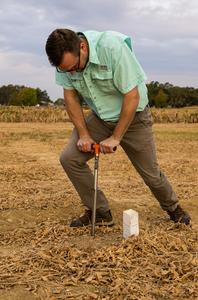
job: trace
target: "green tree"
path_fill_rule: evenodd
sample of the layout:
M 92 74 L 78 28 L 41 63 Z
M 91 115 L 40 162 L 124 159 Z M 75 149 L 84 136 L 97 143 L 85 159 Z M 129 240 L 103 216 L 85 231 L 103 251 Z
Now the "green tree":
M 33 106 L 37 104 L 38 103 L 37 98 L 37 94 L 35 89 L 27 87 L 25 87 L 19 91 L 11 100 L 10 104 L 13 105 L 17 105 L 17 106 L 21 105 L 28 106 Z
M 9 105 L 12 98 L 13 99 L 19 91 L 23 88 L 24 88 L 24 86 L 12 85 L 10 84 L 6 86 L 4 84 L 1 88 L 0 86 L 0 104 L 3 105 Z
M 45 104 L 52 103 L 52 102 L 49 96 L 48 95 L 46 90 L 43 91 L 39 88 L 36 89 L 37 96 L 37 100 L 39 104 Z
M 160 89 L 157 94 L 154 100 L 154 102 L 155 106 L 160 108 L 167 107 L 168 105 L 168 98 L 169 98 L 167 94 L 165 93 L 163 89 Z
M 148 92 L 149 104 L 151 106 L 155 105 L 155 98 L 159 90 L 159 82 L 157 81 L 155 82 L 153 81 L 148 84 L 147 85 Z
M 65 102 L 63 98 L 58 98 L 54 103 L 54 105 L 61 106 L 65 105 Z
M 25 88 L 30 88 L 28 87 L 10 84 L 6 86 L 4 85 L 0 87 L 0 105 L 35 105 L 30 102 L 30 104 L 26 104 L 29 103 L 29 100 L 27 101 L 23 99 L 23 101 L 21 101 L 20 97 L 23 96 L 24 90 L 20 95 L 19 92 L 20 92 Z M 42 91 L 41 89 L 37 88 L 38 89 L 32 89 L 32 92 L 34 95 L 33 90 L 37 91 L 36 92 L 37 103 L 42 104 L 44 104 L 52 103 L 47 93 L 47 91 Z M 35 99 L 34 100 L 32 103 L 35 103 Z M 27 91 L 24 93 L 28 93 Z

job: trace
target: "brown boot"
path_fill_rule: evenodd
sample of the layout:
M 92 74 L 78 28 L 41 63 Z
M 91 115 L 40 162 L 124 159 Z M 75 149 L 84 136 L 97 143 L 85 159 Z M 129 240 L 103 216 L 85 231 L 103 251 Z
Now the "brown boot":
M 170 217 L 170 219 L 176 223 L 178 223 L 176 222 L 182 223 L 186 225 L 189 225 L 191 220 L 191 219 L 188 213 L 182 209 L 180 205 L 178 205 L 176 209 L 173 211 L 167 211 L 167 212 Z
M 97 209 L 96 212 L 96 224 L 94 225 L 103 226 L 113 226 L 114 224 L 112 216 L 111 211 L 109 210 L 105 212 L 100 211 L 100 209 Z M 85 210 L 84 214 L 77 218 L 71 221 L 70 227 L 80 227 L 87 226 L 91 225 L 92 219 L 92 211 L 90 210 Z

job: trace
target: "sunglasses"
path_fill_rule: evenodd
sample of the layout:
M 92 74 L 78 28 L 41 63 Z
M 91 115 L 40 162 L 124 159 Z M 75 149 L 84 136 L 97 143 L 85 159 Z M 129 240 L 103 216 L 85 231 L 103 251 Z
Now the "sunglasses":
M 65 73 L 75 71 L 77 72 L 81 70 L 79 69 L 80 67 L 80 47 L 79 49 L 77 59 L 78 57 L 78 59 L 75 65 L 71 68 L 66 70 L 62 70 L 57 67 L 56 68 L 57 72 L 60 73 Z

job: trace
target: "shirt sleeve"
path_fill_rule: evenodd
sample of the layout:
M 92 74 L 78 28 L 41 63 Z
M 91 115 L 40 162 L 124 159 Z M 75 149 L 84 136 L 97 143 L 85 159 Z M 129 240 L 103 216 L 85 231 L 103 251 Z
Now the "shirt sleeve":
M 55 76 L 55 78 L 56 84 L 61 86 L 65 89 L 72 90 L 70 89 L 74 89 L 73 84 L 72 86 L 72 82 L 70 78 L 67 73 L 60 73 L 56 71 Z
M 128 92 L 134 88 L 147 80 L 147 79 L 146 75 L 141 66 L 137 60 L 135 55 L 134 52 L 131 47 L 129 47 L 127 43 L 123 42 L 119 48 L 119 50 L 113 51 L 112 55 L 113 71 L 113 77 L 114 83 L 117 88 L 120 92 L 124 94 Z

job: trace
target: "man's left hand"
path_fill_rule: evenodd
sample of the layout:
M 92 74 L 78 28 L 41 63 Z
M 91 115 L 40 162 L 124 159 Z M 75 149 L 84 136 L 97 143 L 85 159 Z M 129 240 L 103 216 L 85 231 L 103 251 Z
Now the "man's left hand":
M 115 147 L 119 146 L 120 142 L 121 141 L 117 140 L 112 136 L 106 139 L 101 142 L 100 143 L 100 149 L 101 153 L 107 154 L 108 153 L 113 153 L 115 151 Z

